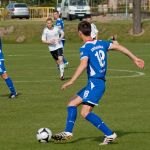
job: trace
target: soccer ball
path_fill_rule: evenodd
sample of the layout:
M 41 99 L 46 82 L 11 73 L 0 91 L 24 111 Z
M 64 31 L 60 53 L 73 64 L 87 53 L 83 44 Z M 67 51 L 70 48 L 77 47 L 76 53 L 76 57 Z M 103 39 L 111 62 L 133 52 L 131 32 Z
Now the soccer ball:
M 41 128 L 37 131 L 37 135 L 36 136 L 38 141 L 42 143 L 46 143 L 49 142 L 52 136 L 52 133 L 50 129 L 46 128 Z

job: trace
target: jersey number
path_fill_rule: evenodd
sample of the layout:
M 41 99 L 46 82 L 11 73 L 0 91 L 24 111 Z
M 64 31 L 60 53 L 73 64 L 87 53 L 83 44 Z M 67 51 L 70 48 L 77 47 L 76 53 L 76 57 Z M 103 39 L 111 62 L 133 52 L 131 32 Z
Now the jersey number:
M 97 51 L 95 55 L 97 58 L 101 67 L 104 67 L 105 65 L 105 59 L 104 61 L 105 57 L 105 53 L 101 50 L 99 51 Z

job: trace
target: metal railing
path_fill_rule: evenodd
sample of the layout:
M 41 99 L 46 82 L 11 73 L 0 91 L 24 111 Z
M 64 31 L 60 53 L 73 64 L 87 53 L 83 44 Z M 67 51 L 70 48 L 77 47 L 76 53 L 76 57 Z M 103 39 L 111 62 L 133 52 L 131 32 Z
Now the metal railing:
M 131 4 L 133 3 L 130 4 L 126 7 L 125 5 L 119 6 L 116 8 L 108 7 L 110 6 L 106 4 L 95 6 L 97 7 L 91 7 L 91 10 L 93 14 L 114 14 L 127 13 L 125 14 L 130 13 L 131 15 L 133 7 Z M 53 7 L 29 7 L 30 18 L 33 19 L 41 19 L 39 18 L 44 19 L 50 17 L 52 17 L 54 9 L 56 8 Z M 9 19 L 10 17 L 9 12 L 4 8 L 0 8 L 0 20 L 2 20 Z M 145 6 L 141 6 L 141 12 L 149 15 L 146 16 L 150 16 L 150 5 L 145 5 L 147 6 L 143 5 Z
M 0 8 L 0 20 L 5 19 L 7 16 L 7 10 L 6 12 L 4 8 Z
M 55 8 L 53 7 L 29 7 L 30 17 L 31 19 L 40 18 L 47 18 L 52 16 L 53 14 L 53 12 Z

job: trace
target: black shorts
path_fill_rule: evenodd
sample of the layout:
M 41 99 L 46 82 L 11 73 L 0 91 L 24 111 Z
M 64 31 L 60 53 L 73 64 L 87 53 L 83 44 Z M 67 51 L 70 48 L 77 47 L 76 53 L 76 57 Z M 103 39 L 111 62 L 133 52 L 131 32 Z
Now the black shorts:
M 82 102 L 83 105 L 87 105 L 92 107 L 96 106 L 92 104 L 87 102 Z
M 63 56 L 63 50 L 64 49 L 60 48 L 54 51 L 52 51 L 50 52 L 52 56 L 55 60 L 59 60 L 58 59 L 59 56 Z

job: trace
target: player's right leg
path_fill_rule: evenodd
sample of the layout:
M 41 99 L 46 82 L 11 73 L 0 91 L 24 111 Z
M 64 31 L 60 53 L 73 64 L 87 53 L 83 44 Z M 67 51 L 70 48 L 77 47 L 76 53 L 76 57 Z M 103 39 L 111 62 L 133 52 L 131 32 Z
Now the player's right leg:
M 66 59 L 64 55 L 63 56 L 64 69 L 65 68 L 65 66 L 66 68 L 69 63 Z M 64 53 L 65 40 L 65 39 L 62 40 L 63 48 L 63 53 Z
M 50 52 L 52 56 L 56 62 L 58 68 L 60 72 L 60 80 L 64 80 L 64 70 L 63 57 L 63 51 L 61 47 L 60 49 L 58 49 L 54 51 L 52 51 Z
M 68 104 L 67 110 L 68 114 L 66 122 L 66 126 L 65 131 L 58 133 L 52 136 L 53 139 L 57 141 L 66 141 L 72 138 L 73 134 L 73 130 L 77 115 L 77 106 L 81 104 L 82 103 L 82 99 L 78 96 L 77 96 L 73 98 L 72 98 Z
M 9 78 L 6 72 L 5 66 L 4 65 L 4 61 L 0 61 L 0 73 L 1 77 L 5 80 L 6 84 L 10 91 L 10 95 L 9 98 L 15 98 L 17 95 L 17 93 L 15 89 L 12 81 L 10 77 Z

